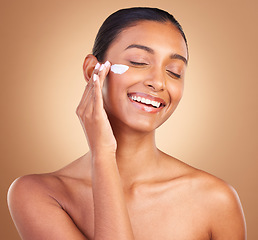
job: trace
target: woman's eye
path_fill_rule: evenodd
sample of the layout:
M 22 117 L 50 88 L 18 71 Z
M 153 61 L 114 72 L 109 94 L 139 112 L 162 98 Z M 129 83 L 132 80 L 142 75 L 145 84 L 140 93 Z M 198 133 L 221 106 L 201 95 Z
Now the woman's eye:
M 182 78 L 181 77 L 181 75 L 179 74 L 177 74 L 169 70 L 167 70 L 168 74 L 172 77 L 178 79 Z M 129 61 L 132 65 L 137 66 L 145 66 L 149 64 L 142 62 L 141 62 Z
M 147 63 L 139 62 L 130 61 L 131 64 L 137 66 L 144 66 L 149 65 Z
M 167 71 L 169 74 L 170 75 L 174 78 L 179 79 L 181 78 L 181 75 L 175 73 L 171 71 L 167 70 Z

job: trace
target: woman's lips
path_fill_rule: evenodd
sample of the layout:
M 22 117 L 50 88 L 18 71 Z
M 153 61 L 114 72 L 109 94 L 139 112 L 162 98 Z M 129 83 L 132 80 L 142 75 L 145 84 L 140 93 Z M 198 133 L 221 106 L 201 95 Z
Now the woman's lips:
M 160 111 L 166 104 L 164 100 L 160 98 L 156 97 L 153 96 L 148 94 L 142 93 L 132 92 L 134 93 L 128 93 L 128 96 L 131 102 L 134 103 L 135 106 L 145 111 L 154 113 Z

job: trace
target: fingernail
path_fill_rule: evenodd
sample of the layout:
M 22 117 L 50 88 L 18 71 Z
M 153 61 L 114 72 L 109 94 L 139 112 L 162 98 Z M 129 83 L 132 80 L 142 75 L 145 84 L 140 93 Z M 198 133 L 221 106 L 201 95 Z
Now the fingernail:
M 98 62 L 95 66 L 95 70 L 97 70 L 100 66 L 100 64 Z
M 100 71 L 102 71 L 104 69 L 105 65 L 103 64 L 102 64 L 99 70 Z
M 103 64 L 107 67 L 111 64 L 109 63 L 111 62 L 107 61 Z
M 93 81 L 96 81 L 98 77 L 95 73 L 93 76 Z

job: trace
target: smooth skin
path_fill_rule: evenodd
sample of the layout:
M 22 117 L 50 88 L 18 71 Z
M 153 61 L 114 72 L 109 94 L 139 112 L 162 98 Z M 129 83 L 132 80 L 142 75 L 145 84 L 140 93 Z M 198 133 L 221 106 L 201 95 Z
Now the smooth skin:
M 179 32 L 172 24 L 147 21 L 141 21 L 136 25 L 126 29 L 116 38 L 109 48 L 105 58 L 108 62 L 100 68 L 97 60 L 92 54 L 86 57 L 83 67 L 85 79 L 88 83 L 77 110 L 77 114 L 83 127 L 90 151 L 83 156 L 62 169 L 52 173 L 46 174 L 24 176 L 15 181 L 10 188 L 8 195 L 8 203 L 12 217 L 23 240 L 94 240 L 158 240 L 246 240 L 246 230 L 244 217 L 240 201 L 235 190 L 223 181 L 209 174 L 194 168 L 160 151 L 155 144 L 155 129 L 159 126 L 173 113 L 183 95 L 184 76 L 186 68 L 187 51 L 185 43 Z M 145 108 L 129 99 L 130 94 L 143 94 L 149 98 L 157 97 L 165 102 L 160 109 Z M 126 73 L 120 75 L 110 72 L 110 64 L 124 64 L 130 67 Z

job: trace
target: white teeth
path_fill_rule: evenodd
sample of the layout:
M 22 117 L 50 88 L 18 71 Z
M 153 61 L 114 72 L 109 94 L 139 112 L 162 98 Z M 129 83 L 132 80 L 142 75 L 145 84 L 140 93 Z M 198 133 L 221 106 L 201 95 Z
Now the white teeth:
M 160 108 L 161 103 L 156 101 L 151 101 L 153 100 L 142 98 L 144 97 L 136 96 L 130 96 L 131 99 L 138 102 L 144 103 L 150 105 L 151 105 L 158 108 L 159 106 Z
M 146 100 L 146 104 L 151 104 L 151 100 L 147 99 Z
M 145 98 L 141 98 L 141 102 L 144 103 L 146 103 L 146 99 Z

